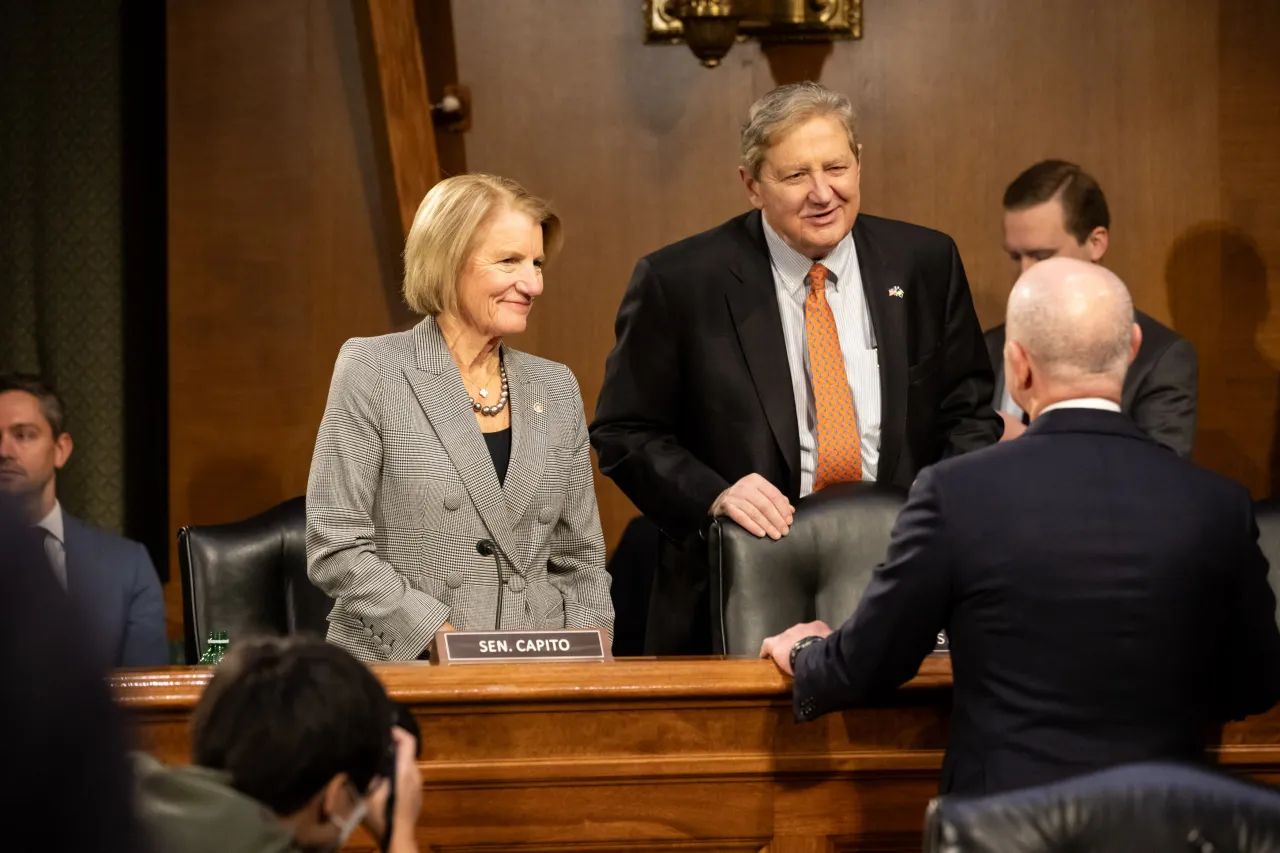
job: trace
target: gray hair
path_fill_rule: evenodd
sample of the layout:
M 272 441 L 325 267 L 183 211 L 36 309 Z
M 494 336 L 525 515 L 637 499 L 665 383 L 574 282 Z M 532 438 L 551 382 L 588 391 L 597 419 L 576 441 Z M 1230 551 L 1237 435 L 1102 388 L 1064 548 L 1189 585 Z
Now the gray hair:
M 1072 259 L 1055 258 L 1036 264 L 1020 277 L 1010 296 L 1006 320 L 1007 339 L 1018 342 L 1048 375 L 1059 381 L 1071 383 L 1107 376 L 1122 382 L 1129 364 L 1134 316 L 1131 297 L 1124 283 L 1112 272 L 1098 265 Z
M 754 179 L 759 177 L 760 169 L 768 149 L 786 132 L 810 117 L 832 115 L 838 119 L 846 130 L 852 152 L 858 157 L 859 144 L 854 110 L 848 97 L 815 82 L 807 81 L 778 87 L 758 99 L 750 108 L 747 120 L 741 131 L 741 164 Z

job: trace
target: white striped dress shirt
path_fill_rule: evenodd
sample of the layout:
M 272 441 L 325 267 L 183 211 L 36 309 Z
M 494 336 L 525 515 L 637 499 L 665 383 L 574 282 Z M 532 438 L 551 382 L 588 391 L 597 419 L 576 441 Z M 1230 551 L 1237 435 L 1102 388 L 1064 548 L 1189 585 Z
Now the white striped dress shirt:
M 881 391 L 877 347 L 854 242 L 850 232 L 822 262 L 837 279 L 826 284 L 826 299 L 833 313 L 856 412 L 861 443 L 863 480 L 876 480 L 881 430 Z M 805 279 L 814 261 L 789 247 L 762 216 L 781 317 L 798 423 L 800 446 L 800 497 L 812 493 L 816 463 L 817 432 L 816 413 L 808 355 L 804 308 L 808 285 Z

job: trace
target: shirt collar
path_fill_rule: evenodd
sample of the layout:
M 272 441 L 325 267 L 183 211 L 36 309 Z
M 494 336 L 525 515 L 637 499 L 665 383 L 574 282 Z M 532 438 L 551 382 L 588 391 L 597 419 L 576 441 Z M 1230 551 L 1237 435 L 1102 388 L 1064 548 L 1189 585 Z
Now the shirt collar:
M 800 290 L 807 286 L 805 280 L 815 261 L 797 251 L 787 244 L 772 227 L 762 212 L 761 220 L 771 261 L 787 291 L 794 296 Z M 843 274 L 853 251 L 855 251 L 851 231 L 840 241 L 832 252 L 819 261 L 836 275 L 836 281 L 830 285 L 838 291 Z
M 1086 397 L 1060 401 L 1050 405 L 1041 410 L 1040 415 L 1059 409 L 1093 409 L 1121 413 L 1121 407 L 1113 401 L 1104 398 Z
M 65 546 L 64 531 L 64 516 L 59 502 L 55 500 L 55 504 L 51 511 L 43 518 L 35 525 L 47 531 L 61 544 Z

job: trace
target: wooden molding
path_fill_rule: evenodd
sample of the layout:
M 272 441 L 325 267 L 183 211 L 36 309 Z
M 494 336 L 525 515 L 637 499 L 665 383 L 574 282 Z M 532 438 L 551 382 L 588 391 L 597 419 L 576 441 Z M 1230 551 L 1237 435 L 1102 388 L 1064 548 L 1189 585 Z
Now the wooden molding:
M 367 29 L 365 52 L 366 75 L 376 79 L 377 86 L 370 100 L 375 133 L 384 148 L 385 168 L 390 172 L 382 183 L 393 190 L 401 237 L 406 237 L 421 199 L 440 178 L 440 167 L 419 29 L 413 0 L 363 0 L 358 16 Z
M 790 681 L 769 661 L 746 659 L 620 659 L 612 663 L 503 664 L 445 667 L 410 662 L 373 665 L 392 697 L 410 706 L 424 735 L 420 755 L 424 800 L 417 836 L 421 849 L 454 853 L 548 853 L 554 849 L 593 853 L 669 850 L 788 853 L 919 850 L 924 810 L 937 789 L 950 709 L 950 660 L 932 655 L 909 686 L 877 704 L 798 724 L 793 719 Z M 171 764 L 188 761 L 191 711 L 213 670 L 206 668 L 119 672 L 112 680 L 117 697 L 133 722 L 139 746 Z M 1280 773 L 1280 713 L 1280 709 L 1225 726 L 1209 754 L 1232 772 L 1275 784 Z

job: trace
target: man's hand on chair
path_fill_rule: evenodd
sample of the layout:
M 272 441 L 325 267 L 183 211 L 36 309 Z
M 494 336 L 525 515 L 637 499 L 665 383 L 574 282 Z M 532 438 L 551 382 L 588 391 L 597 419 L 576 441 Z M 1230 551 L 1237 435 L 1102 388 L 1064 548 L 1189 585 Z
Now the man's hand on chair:
M 788 533 L 794 514 L 794 509 L 786 497 L 769 481 L 756 472 L 742 478 L 719 495 L 709 510 L 709 515 L 715 517 L 726 516 L 757 537 L 768 536 L 776 541 Z

